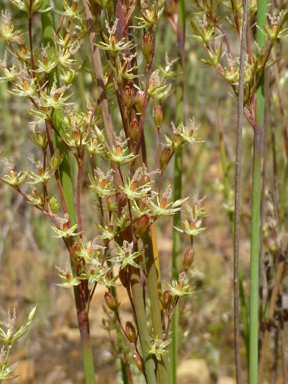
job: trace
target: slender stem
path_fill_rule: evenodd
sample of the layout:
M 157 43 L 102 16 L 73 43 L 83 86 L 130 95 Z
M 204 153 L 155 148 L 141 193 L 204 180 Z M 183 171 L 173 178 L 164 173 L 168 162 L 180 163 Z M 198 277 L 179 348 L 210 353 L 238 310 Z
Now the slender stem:
M 185 0 L 180 0 L 178 4 L 178 20 L 177 29 L 178 51 L 179 58 L 178 65 L 178 82 L 176 92 L 176 125 L 183 121 L 184 103 L 184 55 L 185 33 Z M 173 314 L 171 329 L 172 333 L 171 352 L 171 365 L 170 384 L 176 384 L 177 380 L 178 345 L 179 343 L 179 306 L 177 305 Z M 182 148 L 175 153 L 174 174 L 174 199 L 175 201 L 181 198 L 182 192 Z M 180 233 L 174 230 L 173 233 L 172 268 L 172 280 L 178 280 L 179 274 L 179 259 L 181 247 L 180 244 Z M 181 217 L 179 211 L 174 217 L 173 222 L 173 227 L 180 227 Z
M 261 185 L 261 166 L 263 139 L 265 100 L 264 91 L 264 71 L 257 86 L 256 97 L 256 122 L 254 130 L 253 166 L 252 205 L 251 234 L 250 279 L 250 320 L 249 351 L 249 384 L 258 384 L 258 379 L 258 298 L 259 274 L 259 267 L 260 217 Z M 262 48 L 265 43 L 265 36 L 261 30 L 266 23 L 266 16 L 267 0 L 257 0 L 258 7 L 257 12 L 257 24 L 259 28 L 257 29 L 256 40 L 259 47 Z
M 224 194 L 226 202 L 229 204 L 231 200 L 231 188 L 228 175 L 228 165 L 225 146 L 223 135 L 223 132 L 221 127 L 219 127 L 220 132 L 219 133 L 220 154 L 221 164 L 223 172 L 224 183 Z M 230 226 L 231 238 L 233 238 L 234 230 L 234 212 L 231 210 L 228 211 Z M 237 148 L 237 143 L 236 146 Z
M 83 228 L 82 222 L 81 205 L 81 182 L 82 170 L 83 162 L 82 158 L 79 158 L 77 162 L 78 162 L 77 182 L 76 189 L 76 211 L 77 221 L 78 227 L 77 227 L 79 232 L 82 232 Z M 82 238 L 82 234 L 79 234 L 80 238 Z
M 68 209 L 61 182 L 60 175 L 58 170 L 56 170 L 55 173 L 55 177 L 58 190 L 60 198 L 61 206 L 63 210 L 64 213 L 68 213 Z M 52 140 L 51 135 L 51 123 L 50 121 L 46 121 L 46 131 L 48 139 L 48 144 L 51 158 L 54 154 L 54 149 Z
M 248 1 L 244 1 L 244 8 L 240 54 L 240 74 L 238 92 L 237 132 L 236 149 L 235 185 L 235 199 L 234 203 L 235 207 L 234 226 L 234 266 L 233 270 L 234 288 L 234 333 L 235 355 L 235 363 L 237 384 L 242 383 L 241 374 L 240 343 L 240 309 L 239 311 L 240 303 L 239 280 L 239 255 L 240 233 L 240 219 L 241 197 L 241 171 L 242 149 L 243 110 L 244 102 L 244 89 L 245 85 L 244 74 L 246 54 L 246 35 L 248 12 Z
M 29 41 L 30 57 L 31 63 L 31 67 L 33 71 L 32 73 L 34 77 L 34 71 L 35 67 L 34 60 L 33 48 L 32 31 L 32 14 L 29 14 L 28 23 L 28 27 Z M 31 4 L 32 6 L 32 1 Z
M 149 354 L 149 348 L 148 344 L 150 337 L 147 325 L 145 309 L 142 289 L 142 285 L 140 279 L 140 273 L 139 268 L 131 267 L 131 286 L 136 317 L 137 326 L 139 333 L 140 342 L 145 369 L 145 375 L 147 384 L 156 384 L 156 379 L 154 371 L 155 365 L 153 359 Z
M 88 282 L 83 282 L 78 286 L 74 287 L 74 294 L 77 314 L 78 324 L 79 329 L 81 338 L 82 350 L 82 354 L 83 358 L 84 366 L 85 377 L 86 383 L 96 384 L 95 372 L 93 355 L 92 350 L 90 332 L 89 325 L 88 310 L 88 306 L 85 304 L 88 298 L 85 298 L 84 294 L 87 290 L 84 285 Z
M 250 266 L 250 326 L 249 349 L 249 384 L 254 384 L 258 383 L 258 303 L 259 268 L 259 238 L 260 216 L 261 177 L 261 167 L 262 147 L 263 127 L 256 125 L 254 133 L 253 170 L 252 203 L 251 253 Z
M 163 331 L 161 313 L 161 306 L 159 298 L 158 280 L 158 276 L 157 269 L 155 263 L 151 233 L 147 231 L 143 239 L 143 241 L 146 246 L 145 256 L 148 287 L 150 301 L 152 322 L 154 333 L 158 339 L 163 340 Z M 162 384 L 166 384 L 168 377 L 168 372 L 167 359 L 163 355 L 161 361 L 157 363 L 158 381 Z

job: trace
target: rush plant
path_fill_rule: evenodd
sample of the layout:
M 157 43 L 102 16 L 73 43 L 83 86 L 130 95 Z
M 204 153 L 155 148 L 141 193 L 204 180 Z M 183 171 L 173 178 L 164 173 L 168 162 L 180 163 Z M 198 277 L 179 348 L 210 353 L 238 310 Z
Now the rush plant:
M 22 153 L 31 159 L 31 168 L 23 169 L 10 158 L 4 147 L 1 155 L 7 172 L 1 172 L 1 181 L 23 196 L 24 200 L 46 216 L 56 238 L 62 239 L 69 256 L 69 263 L 64 268 L 65 260 L 59 260 L 58 272 L 64 288 L 73 289 L 82 347 L 86 383 L 95 384 L 95 372 L 89 320 L 90 304 L 98 285 L 104 285 L 108 319 L 104 322 L 107 330 L 117 329 L 117 345 L 124 383 L 133 383 L 131 364 L 135 364 L 148 384 L 168 383 L 170 351 L 168 347 L 177 334 L 171 332 L 171 324 L 179 299 L 192 293 L 189 271 L 194 259 L 193 239 L 204 231 L 203 222 L 205 210 L 197 194 L 188 202 L 189 196 L 172 199 L 173 189 L 164 178 L 165 171 L 173 158 L 186 146 L 199 142 L 197 126 L 192 118 L 186 122 L 179 119 L 168 128 L 165 124 L 164 100 L 173 97 L 174 62 L 157 56 L 157 38 L 158 26 L 165 17 L 173 26 L 177 25 L 177 7 L 160 0 L 151 2 L 91 0 L 55 2 L 55 9 L 48 0 L 11 0 L 11 12 L 3 8 L 0 36 L 7 48 L 0 64 L 2 72 L 1 82 L 8 82 L 8 92 L 27 104 L 30 123 L 22 126 L 34 146 L 33 155 Z M 175 230 L 188 236 L 190 244 L 186 250 L 177 246 L 173 257 L 178 266 L 171 282 L 165 285 L 161 275 L 155 226 L 162 217 L 178 215 L 181 210 L 185 215 L 183 227 L 179 219 Z M 117 285 L 125 287 L 131 305 L 132 319 L 123 324 L 117 293 Z M 84 215 L 86 206 L 94 212 L 94 227 L 91 231 L 91 221 Z M 22 30 L 15 26 L 15 12 L 21 12 Z M 179 172 L 177 189 L 182 184 Z M 182 252 L 183 264 L 178 264 Z M 176 377 L 175 365 L 172 377 Z

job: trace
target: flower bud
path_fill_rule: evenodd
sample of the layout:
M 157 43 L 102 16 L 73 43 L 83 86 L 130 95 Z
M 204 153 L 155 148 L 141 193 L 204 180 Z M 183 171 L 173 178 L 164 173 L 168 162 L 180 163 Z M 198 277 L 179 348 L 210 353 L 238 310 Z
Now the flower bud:
M 162 107 L 160 105 L 156 105 L 154 108 L 153 113 L 154 122 L 158 130 L 161 126 L 163 121 L 163 114 Z
M 28 196 L 30 197 L 30 201 L 29 202 L 34 205 L 41 206 L 45 205 L 44 204 L 44 199 L 43 197 L 36 188 L 33 188 L 33 196 Z
M 138 90 L 135 97 L 135 107 L 138 114 L 139 112 L 139 114 L 143 112 L 144 100 L 145 95 L 144 91 Z
M 134 227 L 136 236 L 139 237 L 143 236 L 143 235 L 146 231 L 150 223 L 150 220 L 148 215 L 144 214 L 135 222 Z
M 36 145 L 42 148 L 46 147 L 48 140 L 46 132 L 44 130 L 43 134 L 41 133 L 39 128 L 37 126 L 33 133 L 32 132 L 28 134 L 31 141 Z
M 126 336 L 131 343 L 135 344 L 137 338 L 136 337 L 136 332 L 134 327 L 132 323 L 128 321 L 126 323 L 125 330 Z
M 28 52 L 26 47 L 25 44 L 21 44 L 21 53 L 24 55 L 26 55 Z
M 152 35 L 148 32 L 146 32 L 142 39 L 142 52 L 146 61 L 149 63 L 151 60 L 154 48 L 154 39 Z
M 78 7 L 78 2 L 76 1 L 74 1 L 71 7 L 72 12 L 76 12 Z
M 101 144 L 104 144 L 106 140 L 105 135 L 96 125 L 95 128 L 96 134 L 98 139 Z
M 28 322 L 32 322 L 34 319 L 36 314 L 37 306 L 37 304 L 30 312 L 28 316 Z
M 115 299 L 110 292 L 105 292 L 104 297 L 106 303 L 109 308 L 110 309 L 115 312 L 116 310 L 117 312 L 118 306 L 118 305 Z
M 135 144 L 137 142 L 139 135 L 139 126 L 137 118 L 134 118 L 131 122 L 129 128 L 129 136 L 133 144 Z
M 50 165 L 53 170 L 57 170 L 59 167 L 64 157 L 64 154 L 61 154 L 59 150 L 57 149 L 54 153 L 50 161 Z
M 60 207 L 60 202 L 58 202 L 56 198 L 53 195 L 49 197 L 48 201 L 52 212 L 55 214 L 57 213 Z
M 162 172 L 165 169 L 169 162 L 171 157 L 171 149 L 167 147 L 165 147 L 162 152 L 160 156 L 160 168 Z
M 123 103 L 129 112 L 134 103 L 134 92 L 132 87 L 128 86 L 126 86 L 123 93 Z
M 107 207 L 109 212 L 111 212 L 113 209 L 113 200 L 111 196 L 109 195 L 107 198 Z
M 189 247 L 185 252 L 183 259 L 183 266 L 186 272 L 192 265 L 194 260 L 194 251 L 192 247 Z
M 135 351 L 133 354 L 133 360 L 138 369 L 142 372 L 144 372 L 144 366 L 142 357 Z

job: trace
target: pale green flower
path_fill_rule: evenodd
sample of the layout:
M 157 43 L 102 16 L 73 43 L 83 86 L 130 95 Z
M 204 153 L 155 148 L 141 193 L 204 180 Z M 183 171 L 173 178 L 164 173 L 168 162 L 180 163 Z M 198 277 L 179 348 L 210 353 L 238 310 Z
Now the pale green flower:
M 69 215 L 65 213 L 64 218 L 57 217 L 59 216 L 54 215 L 55 221 L 57 221 L 59 227 L 53 226 L 51 224 L 51 228 L 55 231 L 57 235 L 54 237 L 59 238 L 66 238 L 73 237 L 77 236 L 83 232 L 75 232 L 77 228 L 77 224 L 73 225 L 74 226 L 69 227 Z
M 80 285 L 81 283 L 81 281 L 77 278 L 79 277 L 73 277 L 73 276 L 69 263 L 67 263 L 66 266 L 65 270 L 64 270 L 57 266 L 55 266 L 56 268 L 60 273 L 59 272 L 59 276 L 63 281 L 63 283 L 60 283 L 56 285 L 66 288 L 69 288 Z
M 149 349 L 148 355 L 154 355 L 158 361 L 161 361 L 162 357 L 162 356 L 166 355 L 170 354 L 169 353 L 166 348 L 170 344 L 172 340 L 171 339 L 165 340 L 161 340 L 157 338 L 157 335 L 152 341 L 148 342 L 146 342 L 150 350 Z
M 190 291 L 187 290 L 190 288 L 190 285 L 188 285 L 184 286 L 183 283 L 182 283 L 175 280 L 173 282 L 172 280 L 172 285 L 171 285 L 167 283 L 166 284 L 170 295 L 173 296 L 179 297 L 187 295 L 194 293 Z
M 116 244 L 118 249 L 118 253 L 115 254 L 118 256 L 110 258 L 110 261 L 114 262 L 118 262 L 121 263 L 120 269 L 121 268 L 122 269 L 126 267 L 128 265 L 130 265 L 136 268 L 139 268 L 139 266 L 135 261 L 141 254 L 141 252 L 133 252 L 133 242 L 129 243 L 125 240 L 123 243 L 122 248 L 120 245 Z

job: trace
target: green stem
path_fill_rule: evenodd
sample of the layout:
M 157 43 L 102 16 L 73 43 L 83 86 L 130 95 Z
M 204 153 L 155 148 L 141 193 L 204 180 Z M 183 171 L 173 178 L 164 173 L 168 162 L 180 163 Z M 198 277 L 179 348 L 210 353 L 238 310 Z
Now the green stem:
M 87 384 L 96 384 L 95 372 L 93 355 L 92 350 L 90 332 L 88 312 L 88 305 L 85 304 L 85 292 L 87 292 L 87 282 L 83 282 L 78 286 L 74 287 L 74 295 L 77 314 L 78 326 L 80 333 L 82 350 L 82 354 L 84 365 L 85 379 Z
M 249 384 L 258 384 L 258 379 L 258 298 L 259 274 L 259 267 L 260 217 L 261 185 L 261 164 L 263 141 L 264 113 L 265 109 L 264 80 L 264 73 L 259 82 L 256 93 L 256 123 L 254 129 L 253 167 L 252 203 L 251 236 L 250 274 L 250 323 L 249 346 Z M 265 36 L 262 31 L 266 23 L 267 0 L 257 0 L 257 23 L 258 27 L 256 37 L 257 44 L 261 49 L 265 44 Z
M 149 354 L 149 348 L 148 344 L 150 337 L 147 325 L 144 303 L 142 285 L 140 279 L 140 272 L 138 268 L 131 267 L 131 286 L 137 324 L 137 328 L 139 332 L 140 343 L 144 362 L 146 380 L 147 384 L 156 384 L 156 379 L 154 371 L 155 365 L 153 359 Z
M 235 363 L 237 384 L 242 384 L 240 349 L 240 291 L 243 287 L 239 285 L 242 284 L 242 270 L 239 271 L 240 235 L 241 186 L 241 177 L 242 155 L 242 137 L 243 121 L 244 95 L 245 81 L 244 76 L 247 47 L 246 41 L 247 35 L 248 4 L 247 0 L 244 2 L 244 6 L 242 30 L 240 54 L 240 70 L 238 92 L 237 128 L 236 151 L 235 180 L 235 199 L 234 204 L 235 208 L 234 225 L 234 255 L 233 268 L 234 290 L 234 334 L 235 356 Z M 242 307 L 244 303 L 242 298 Z
M 177 72 L 179 73 L 178 78 L 178 82 L 176 92 L 176 126 L 183 120 L 184 104 L 184 80 L 185 76 L 184 71 L 184 51 L 186 18 L 185 9 L 185 0 L 180 0 L 178 4 L 178 22 L 177 29 L 178 51 L 179 58 Z M 173 314 L 171 329 L 172 334 L 171 351 L 171 363 L 170 384 L 177 384 L 178 347 L 179 341 L 179 306 L 177 305 Z M 182 148 L 175 153 L 174 174 L 174 201 L 181 199 L 182 191 Z M 179 258 L 181 249 L 180 242 L 180 233 L 174 230 L 173 235 L 172 267 L 172 280 L 178 280 L 179 274 Z M 174 227 L 181 227 L 181 219 L 180 212 L 174 215 L 173 224 Z
M 253 171 L 252 202 L 251 252 L 250 269 L 250 326 L 249 349 L 249 384 L 256 384 L 258 381 L 258 303 L 259 268 L 259 235 L 260 217 L 261 183 L 261 167 L 262 147 L 263 129 L 260 125 L 256 125 L 254 135 Z
M 221 164 L 223 172 L 223 176 L 224 180 L 223 182 L 224 188 L 224 193 L 225 199 L 228 204 L 228 206 L 231 202 L 231 188 L 229 179 L 228 174 L 228 163 L 226 154 L 225 145 L 223 137 L 223 133 L 222 128 L 219 133 L 220 153 Z M 228 213 L 230 225 L 231 236 L 233 239 L 234 227 L 234 213 L 233 211 L 229 209 Z
M 152 322 L 154 333 L 158 339 L 163 340 L 163 331 L 161 315 L 161 309 L 159 297 L 158 276 L 154 258 L 153 246 L 152 242 L 151 233 L 147 231 L 143 239 L 145 245 L 147 250 L 145 253 L 146 266 L 147 278 L 149 294 L 150 301 Z M 161 384 L 166 384 L 168 378 L 167 363 L 167 359 L 163 355 L 160 362 L 157 362 L 158 382 Z

